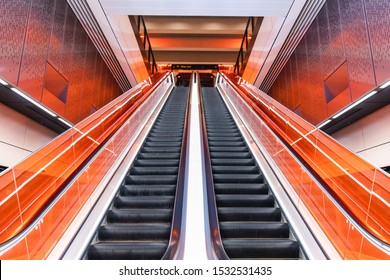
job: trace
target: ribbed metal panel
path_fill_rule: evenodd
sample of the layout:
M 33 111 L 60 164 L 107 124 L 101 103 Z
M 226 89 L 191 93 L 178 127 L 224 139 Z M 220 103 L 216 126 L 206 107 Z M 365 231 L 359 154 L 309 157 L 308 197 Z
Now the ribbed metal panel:
M 327 0 L 308 0 L 304 6 L 296 22 L 290 32 L 282 47 L 274 61 L 270 69 L 262 82 L 260 86 L 261 91 L 268 92 L 284 67 L 292 54 L 305 34 L 308 29 L 323 6 Z
M 121 88 L 124 92 L 130 89 L 131 85 L 123 70 L 118 61 L 114 53 L 95 18 L 92 13 L 86 1 L 80 0 L 67 0 L 67 1 L 75 14 L 87 33 L 89 37 L 94 44 L 113 75 Z

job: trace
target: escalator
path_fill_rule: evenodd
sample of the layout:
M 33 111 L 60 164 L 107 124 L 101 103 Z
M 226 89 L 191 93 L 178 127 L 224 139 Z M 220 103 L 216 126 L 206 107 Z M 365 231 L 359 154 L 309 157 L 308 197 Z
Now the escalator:
M 216 89 L 211 87 L 202 87 L 202 96 L 213 182 L 219 225 L 221 239 L 225 251 L 230 259 L 297 259 L 301 258 L 299 244 L 292 235 L 289 224 L 284 220 L 283 215 L 261 171 L 222 98 Z
M 189 92 L 189 87 L 180 87 L 173 90 L 153 125 L 125 178 L 94 238 L 87 251 L 86 259 L 161 259 L 166 251 L 169 244 L 177 183 L 187 103 Z

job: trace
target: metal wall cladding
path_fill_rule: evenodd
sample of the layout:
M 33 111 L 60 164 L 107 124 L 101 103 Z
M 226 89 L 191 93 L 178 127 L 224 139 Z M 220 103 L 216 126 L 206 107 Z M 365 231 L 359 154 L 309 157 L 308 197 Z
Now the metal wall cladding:
M 0 9 L 2 14 L 0 17 L 0 28 L 1 32 L 0 39 L 0 76 L 14 84 L 17 84 L 19 73 L 21 60 L 25 37 L 25 33 L 31 6 L 31 0 L 21 0 L 17 1 L 0 1 Z
M 381 84 L 389 79 L 390 67 L 390 20 L 390 1 L 386 0 L 365 0 L 366 18 L 367 18 L 368 28 L 370 36 L 371 47 L 374 64 L 375 74 L 377 84 Z
M 1 0 L 0 7 L 2 14 L 0 21 L 0 28 L 2 32 L 0 39 L 0 76 L 13 84 L 18 86 L 37 100 L 49 107 L 54 107 L 42 96 L 48 93 L 44 91 L 45 72 L 46 62 L 51 63 L 55 69 L 69 81 L 67 100 L 65 104 L 65 118 L 76 123 L 121 94 L 120 88 L 103 60 L 65 0 Z
M 341 104 L 337 104 L 335 108 L 341 108 L 365 94 L 378 85 L 389 79 L 390 75 L 390 1 L 386 0 L 328 0 L 296 49 L 270 91 L 270 95 L 292 110 L 301 104 L 302 116 L 312 123 L 317 124 L 335 112 L 327 107 L 325 96 L 324 82 L 339 66 L 346 62 L 348 71 L 349 98 L 344 98 Z M 300 97 L 291 100 L 292 92 Z M 299 84 L 291 87 L 288 81 Z M 296 63 L 296 67 L 290 66 Z M 295 88 L 300 89 L 295 92 Z

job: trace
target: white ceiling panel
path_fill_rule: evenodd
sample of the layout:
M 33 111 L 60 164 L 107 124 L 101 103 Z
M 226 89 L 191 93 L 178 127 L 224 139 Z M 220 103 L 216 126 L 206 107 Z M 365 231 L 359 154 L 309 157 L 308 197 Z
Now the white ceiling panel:
M 240 1 L 232 0 L 99 0 L 100 4 L 108 15 L 159 15 L 170 16 L 168 15 L 185 16 L 266 16 L 286 16 L 294 0 L 244 0 Z

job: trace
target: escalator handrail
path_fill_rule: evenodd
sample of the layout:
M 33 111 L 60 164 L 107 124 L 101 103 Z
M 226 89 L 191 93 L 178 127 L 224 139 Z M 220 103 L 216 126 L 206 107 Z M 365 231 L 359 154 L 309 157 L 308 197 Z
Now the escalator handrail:
M 184 201 L 185 184 L 187 168 L 188 153 L 187 152 L 187 144 L 189 131 L 190 111 L 190 103 L 192 92 L 190 89 L 187 101 L 186 108 L 185 119 L 183 128 L 183 132 L 179 165 L 175 197 L 174 203 L 170 237 L 167 249 L 162 258 L 164 260 L 175 259 L 178 252 L 182 230 L 183 205 Z
M 289 110 L 281 105 L 275 102 L 271 104 L 263 94 L 250 86 L 245 86 L 248 84 L 240 77 L 227 73 L 221 73 L 221 75 L 224 79 L 243 99 L 247 104 L 251 106 L 254 111 L 271 129 L 300 162 L 303 164 L 327 192 L 331 197 L 333 202 L 338 204 L 338 205 L 358 230 L 379 248 L 389 254 L 390 250 L 390 246 L 387 240 L 384 240 L 383 236 L 377 232 L 372 230 L 366 221 L 362 221 L 358 219 L 349 205 L 341 198 L 335 194 L 332 188 L 310 164 L 293 144 L 289 143 L 289 140 L 286 135 L 283 135 L 283 129 L 275 129 L 276 123 L 271 121 L 273 119 L 267 119 L 268 115 L 272 112 L 271 108 L 274 106 L 281 110 Z M 352 154 L 353 153 L 312 125 L 306 122 L 305 125 L 310 127 L 314 130 L 318 130 L 319 133 L 334 145 L 340 146 L 343 150 Z M 372 169 L 378 170 L 377 174 L 382 174 L 381 179 L 387 182 L 386 186 L 390 186 L 390 178 L 385 174 L 376 168 L 372 166 Z M 366 165 L 370 165 L 359 157 L 356 157 Z M 290 114 L 290 117 L 300 118 L 300 117 Z M 262 107 L 267 108 L 268 112 L 262 108 Z M 352 173 L 347 175 L 353 177 Z M 388 201 L 386 205 L 390 205 Z M 302 133 L 304 136 L 305 132 Z M 304 121 L 303 119 L 299 121 Z
M 209 221 L 210 233 L 210 237 L 213 248 L 212 248 L 215 255 L 219 260 L 230 260 L 224 249 L 220 233 L 219 221 L 218 217 L 217 210 L 216 198 L 214 190 L 214 185 L 212 173 L 211 159 L 209 149 L 208 141 L 207 130 L 204 112 L 203 101 L 201 87 L 199 81 L 198 85 L 198 89 L 200 104 L 199 108 L 200 112 L 199 116 L 201 125 L 201 134 L 202 132 L 201 146 L 203 150 L 204 169 L 205 175 L 205 180 L 207 192 L 207 200 Z
M 164 73 L 160 72 L 155 75 L 108 104 L 87 118 L 57 137 L 47 145 L 38 150 L 32 154 L 23 161 L 10 168 L 5 172 L 0 175 L 0 188 L 4 188 L 4 183 L 6 176 L 10 174 L 14 175 L 24 165 L 26 161 L 38 160 L 45 152 L 50 153 L 50 157 L 58 157 L 65 153 L 72 148 L 82 139 L 89 139 L 88 143 L 92 143 L 87 148 L 88 155 L 83 154 L 84 159 L 77 158 L 75 162 L 71 162 L 72 167 L 66 178 L 62 177 L 62 183 L 57 185 L 55 189 L 51 189 L 43 184 L 42 191 L 36 193 L 32 199 L 38 203 L 33 211 L 23 216 L 24 222 L 22 225 L 1 239 L 0 252 L 8 249 L 22 236 L 26 234 L 31 230 L 32 226 L 47 210 L 52 204 L 62 193 L 77 175 L 80 172 L 85 169 L 85 165 L 93 158 L 116 131 L 150 95 L 168 77 L 169 72 Z M 11 211 L 10 207 L 2 207 L 12 196 L 10 195 L 18 196 L 21 190 L 26 191 L 27 189 L 33 192 L 35 186 L 27 183 L 3 199 L 0 203 L 0 216 L 4 215 L 5 211 Z M 73 140 L 66 149 L 62 148 L 55 154 L 50 146 L 62 141 L 70 136 L 75 138 L 76 133 L 81 135 L 77 140 Z M 58 160 L 52 160 L 48 163 L 41 167 L 31 166 L 34 169 L 38 169 L 37 173 L 32 172 L 26 181 L 30 182 L 30 178 L 35 176 L 46 169 L 51 163 L 54 167 Z M 17 219 L 21 215 L 18 211 L 14 218 Z M 16 175 L 12 184 L 17 184 Z M 101 134 L 93 134 L 95 128 L 95 130 Z M 101 126 L 104 126 L 104 130 L 100 131 Z M 85 147 L 78 152 L 85 151 Z M 85 132 L 81 132 L 86 129 L 90 129 Z M 44 199 L 38 200 L 44 195 Z M 64 167 L 60 165 L 57 169 Z M 104 121 L 109 118 L 106 124 Z M 31 170 L 24 170 L 25 173 Z M 95 138 L 91 138 L 92 134 Z

